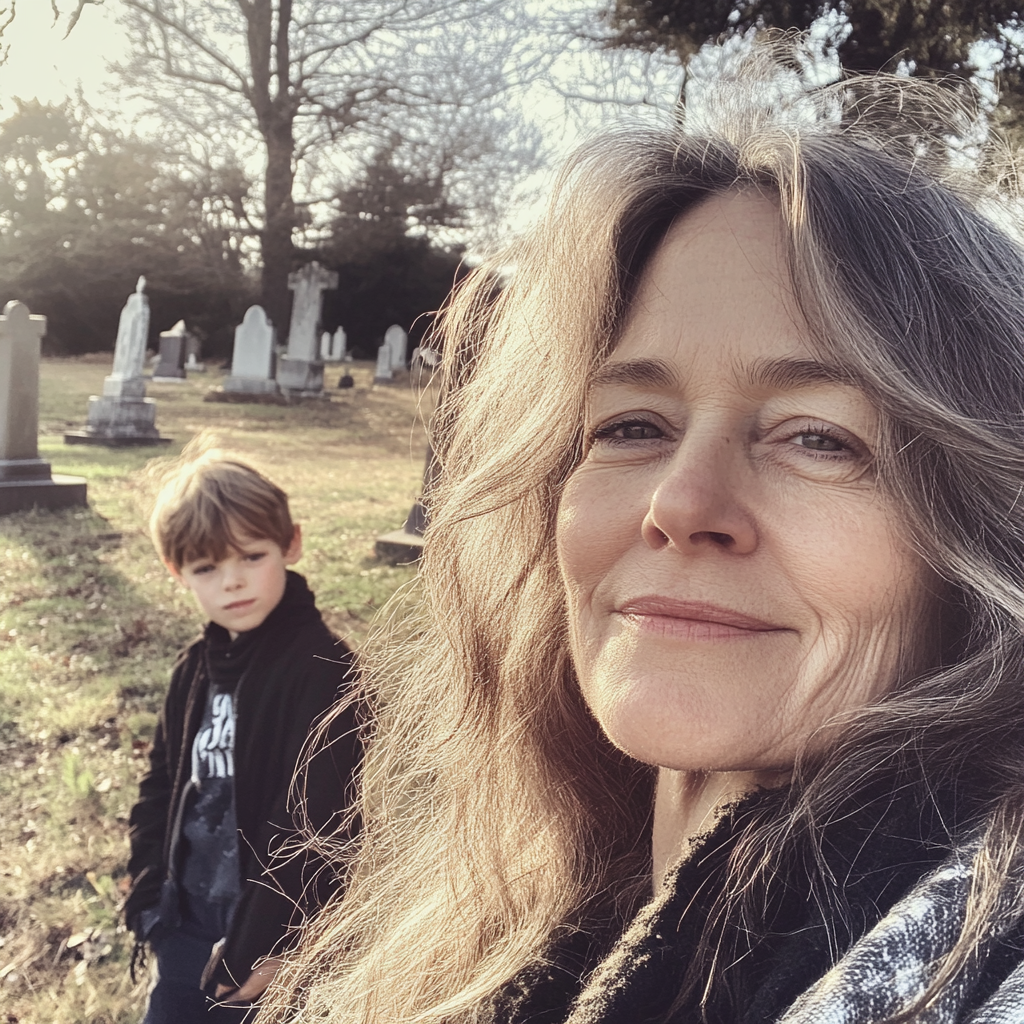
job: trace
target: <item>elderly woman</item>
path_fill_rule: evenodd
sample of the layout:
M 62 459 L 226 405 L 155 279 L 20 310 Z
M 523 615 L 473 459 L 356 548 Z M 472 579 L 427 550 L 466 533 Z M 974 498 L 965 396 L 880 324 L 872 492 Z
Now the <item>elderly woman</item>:
M 446 321 L 447 392 L 435 423 L 441 472 L 423 569 L 425 615 L 413 638 L 384 640 L 367 682 L 380 714 L 369 747 L 361 812 L 366 828 L 346 898 L 314 922 L 263 1017 L 300 1021 L 535 1024 L 965 1022 L 1024 1021 L 1024 849 L 1024 253 L 999 220 L 997 178 L 981 153 L 956 147 L 973 125 L 951 96 L 902 81 L 853 80 L 815 94 L 780 122 L 732 103 L 718 132 L 627 133 L 589 145 L 566 173 L 540 232 L 493 266 L 512 269 L 499 295 L 486 267 L 458 298 Z

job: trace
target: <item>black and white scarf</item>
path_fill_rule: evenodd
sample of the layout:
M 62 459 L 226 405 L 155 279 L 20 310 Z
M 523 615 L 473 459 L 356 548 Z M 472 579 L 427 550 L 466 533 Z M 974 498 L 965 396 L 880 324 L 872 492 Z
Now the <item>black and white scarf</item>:
M 890 910 L 888 914 L 850 949 L 834 967 L 800 997 L 781 1018 L 778 1024 L 874 1024 L 913 1004 L 925 992 L 934 974 L 936 961 L 953 947 L 963 926 L 971 879 L 972 848 L 955 853 Z M 1024 1024 L 1024 961 L 1011 971 L 996 992 L 970 1015 L 966 1012 L 989 950 L 983 947 L 966 970 L 942 989 L 937 1000 L 914 1018 L 920 1024 Z M 1000 936 L 991 934 L 988 947 Z

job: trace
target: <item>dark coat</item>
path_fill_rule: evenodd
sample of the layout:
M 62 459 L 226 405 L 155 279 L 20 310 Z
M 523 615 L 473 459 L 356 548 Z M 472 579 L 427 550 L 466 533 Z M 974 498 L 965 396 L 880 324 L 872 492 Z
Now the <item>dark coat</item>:
M 263 635 L 238 685 L 235 745 L 235 795 L 242 890 L 218 964 L 208 976 L 208 988 L 214 984 L 241 985 L 259 960 L 282 950 L 310 901 L 323 899 L 335 883 L 318 860 L 306 854 L 271 862 L 274 855 L 297 831 L 288 795 L 295 769 L 312 726 L 340 697 L 351 696 L 355 681 L 354 654 L 326 628 L 303 577 L 289 571 L 285 596 L 259 629 Z M 170 861 L 180 823 L 182 796 L 191 773 L 191 748 L 203 716 L 209 684 L 205 655 L 206 639 L 201 637 L 178 657 L 156 731 L 147 774 L 141 779 L 139 797 L 130 816 L 131 857 L 128 865 L 132 886 L 124 908 L 127 922 L 137 933 L 140 911 L 174 898 L 174 866 Z M 355 703 L 351 703 L 330 725 L 331 744 L 318 752 L 308 767 L 305 811 L 314 826 L 327 829 L 353 800 L 353 782 L 360 758 Z
M 554 947 L 547 966 L 530 971 L 505 989 L 492 1008 L 491 1024 L 695 1024 L 770 1024 L 779 1020 L 800 996 L 817 982 L 918 883 L 946 861 L 956 843 L 946 828 L 956 820 L 955 807 L 938 805 L 913 789 L 879 794 L 822 833 L 821 849 L 830 874 L 839 884 L 834 900 L 817 900 L 810 891 L 806 873 L 797 869 L 773 880 L 763 894 L 770 909 L 765 930 L 751 942 L 740 941 L 722 963 L 702 1017 L 698 993 L 679 999 L 689 963 L 710 914 L 713 896 L 722 889 L 728 858 L 745 823 L 784 794 L 761 794 L 732 809 L 666 880 L 663 889 L 623 932 L 622 925 L 585 926 Z M 987 1001 L 1024 957 L 1024 931 L 1018 923 L 980 958 L 958 1022 Z

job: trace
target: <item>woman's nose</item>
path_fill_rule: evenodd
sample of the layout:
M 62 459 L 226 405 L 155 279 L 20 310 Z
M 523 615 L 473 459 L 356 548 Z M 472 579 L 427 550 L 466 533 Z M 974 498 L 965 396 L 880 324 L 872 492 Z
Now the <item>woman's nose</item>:
M 749 554 L 757 548 L 758 532 L 750 505 L 749 482 L 742 447 L 737 440 L 721 435 L 701 437 L 695 433 L 688 433 L 655 485 L 642 526 L 642 537 L 650 547 L 657 549 L 671 545 L 683 553 L 711 547 L 737 554 Z

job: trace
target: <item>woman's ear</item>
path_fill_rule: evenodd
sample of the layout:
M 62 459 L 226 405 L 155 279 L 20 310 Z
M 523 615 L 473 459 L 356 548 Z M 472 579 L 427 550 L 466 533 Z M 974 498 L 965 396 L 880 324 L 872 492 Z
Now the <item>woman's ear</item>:
M 301 528 L 300 524 L 294 524 L 294 530 L 292 540 L 288 548 L 283 553 L 284 565 L 292 565 L 296 563 L 300 560 L 302 553 L 302 541 Z

